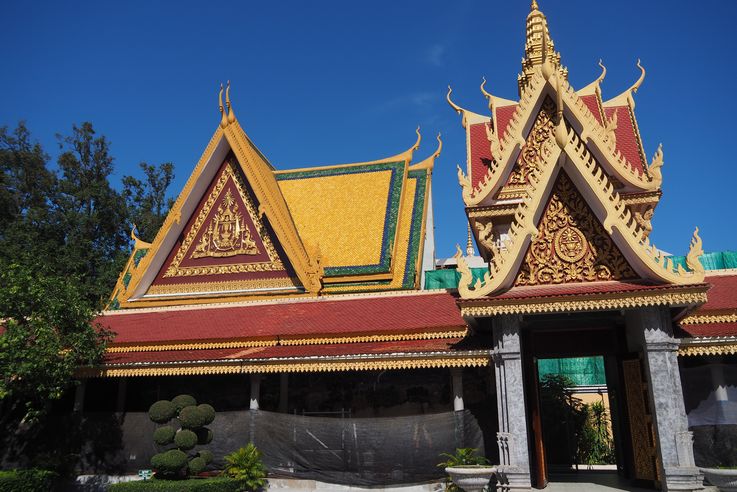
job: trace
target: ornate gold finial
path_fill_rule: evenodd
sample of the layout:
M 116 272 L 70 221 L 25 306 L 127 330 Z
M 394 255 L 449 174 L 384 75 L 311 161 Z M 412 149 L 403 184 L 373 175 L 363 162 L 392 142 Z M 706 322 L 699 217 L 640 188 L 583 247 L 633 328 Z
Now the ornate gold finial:
M 236 119 L 232 107 L 229 96 L 230 85 L 230 81 L 228 79 L 227 83 L 226 92 L 226 105 L 228 112 L 228 122 L 231 123 L 235 122 Z
M 696 227 L 690 244 L 689 252 L 686 258 L 686 263 L 689 269 L 698 274 L 704 274 L 705 270 L 700 261 L 699 257 L 704 254 L 702 241 L 698 233 L 700 228 Z
M 448 85 L 448 90 L 446 95 L 446 99 L 449 105 L 455 110 L 457 114 L 461 114 L 463 110 L 451 100 L 452 89 L 450 85 Z
M 443 146 L 443 142 L 441 138 L 441 133 L 439 132 L 436 137 L 438 144 L 437 150 L 433 153 L 433 157 L 437 158 L 438 157 L 440 156 Z
M 636 93 L 643 82 L 646 74 L 646 72 L 644 68 L 641 64 L 641 60 L 639 58 L 637 62 L 637 67 L 641 70 L 641 74 L 637 81 L 631 86 L 629 90 L 633 93 Z
M 151 243 L 146 242 L 137 237 L 137 228 L 136 224 L 133 224 L 130 236 L 134 243 L 134 250 L 145 249 L 151 247 Z
M 546 78 L 550 77 L 556 69 L 561 68 L 559 53 L 555 52 L 554 45 L 549 32 L 546 17 L 539 9 L 536 0 L 531 5 L 531 10 L 527 17 L 526 29 L 525 55 L 522 61 L 522 71 L 518 77 L 519 92 L 520 97 L 538 70 L 543 69 Z M 552 70 L 543 66 L 546 61 L 552 65 Z M 563 77 L 567 76 L 567 70 L 563 67 Z
M 420 145 L 422 138 L 420 130 L 420 126 L 418 125 L 416 129 L 417 139 L 415 143 L 411 149 L 413 151 L 418 149 Z
M 475 252 L 473 244 L 473 238 L 470 223 L 468 223 L 467 228 L 467 236 L 466 255 L 470 257 L 475 256 Z
M 661 143 L 653 157 L 651 164 L 648 167 L 648 171 L 654 183 L 659 187 L 662 183 L 662 168 L 664 161 L 664 157 Z
M 602 70 L 602 72 L 596 81 L 600 85 L 604 80 L 606 76 L 607 72 L 607 70 L 601 58 L 598 63 Z
M 221 82 L 220 86 L 219 97 L 219 110 L 221 114 L 221 118 L 220 125 L 223 129 L 227 127 L 228 123 L 227 115 L 226 114 L 224 110 L 222 95 L 223 96 L 224 87 L 223 89 L 223 85 Z
M 487 92 L 485 88 L 486 83 L 487 81 L 485 77 L 482 77 L 482 82 L 480 86 L 480 89 L 485 98 L 487 99 L 488 103 L 488 107 L 491 114 L 493 117 L 493 107 L 494 109 L 493 100 L 493 95 Z

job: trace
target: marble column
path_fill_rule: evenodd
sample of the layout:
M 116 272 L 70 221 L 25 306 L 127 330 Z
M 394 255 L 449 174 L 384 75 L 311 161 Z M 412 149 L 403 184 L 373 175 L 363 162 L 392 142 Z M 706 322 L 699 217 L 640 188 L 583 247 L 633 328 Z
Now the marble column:
M 504 315 L 493 318 L 493 336 L 494 344 L 493 357 L 495 369 L 498 413 L 499 423 L 497 437 L 500 458 L 499 469 L 499 482 L 500 490 L 511 491 L 530 490 L 531 486 L 526 409 L 524 389 L 523 367 L 521 355 L 521 334 L 520 317 L 512 315 Z
M 261 374 L 250 374 L 250 402 L 249 406 L 250 410 L 259 410 L 259 400 L 260 390 Z
M 678 341 L 673 336 L 672 323 L 668 307 L 647 307 L 627 312 L 626 317 L 628 341 L 637 345 L 644 355 L 644 368 L 649 388 L 649 397 L 658 448 L 659 467 L 662 471 L 662 491 L 693 491 L 703 489 L 703 476 L 694 464 L 693 445 L 693 435 L 688 429 L 688 423 L 684 403 L 677 357 Z
M 460 411 L 464 410 L 463 389 L 462 368 L 451 368 L 451 376 L 453 395 L 453 401 L 454 411 Z

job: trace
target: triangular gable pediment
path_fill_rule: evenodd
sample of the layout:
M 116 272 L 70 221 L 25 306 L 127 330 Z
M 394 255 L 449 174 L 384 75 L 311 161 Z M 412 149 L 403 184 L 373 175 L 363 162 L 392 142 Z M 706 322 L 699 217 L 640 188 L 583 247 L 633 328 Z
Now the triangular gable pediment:
M 252 189 L 233 154 L 229 154 L 221 164 L 220 168 L 187 223 L 152 284 L 146 292 L 146 296 L 169 295 L 185 295 L 274 290 L 300 290 L 300 284 L 287 257 L 266 217 L 259 216 L 258 205 Z
M 514 286 L 555 284 L 617 280 L 633 280 L 639 278 L 622 253 L 606 232 L 600 222 L 566 173 L 560 170 L 537 226 L 537 233 L 530 243 L 520 269 L 515 278 Z
M 305 293 L 314 296 L 321 288 L 321 271 L 319 265 L 300 238 L 275 178 L 272 167 L 244 133 L 236 120 L 229 122 L 225 122 L 216 131 L 145 255 L 120 275 L 109 306 L 124 308 L 152 305 L 164 305 L 180 302 L 212 302 L 212 298 L 235 298 Z M 222 205 L 222 219 L 230 214 L 231 223 L 236 204 L 241 218 L 239 224 L 240 244 L 230 248 L 221 230 L 220 242 L 212 241 L 217 227 L 224 227 L 224 222 L 215 219 Z

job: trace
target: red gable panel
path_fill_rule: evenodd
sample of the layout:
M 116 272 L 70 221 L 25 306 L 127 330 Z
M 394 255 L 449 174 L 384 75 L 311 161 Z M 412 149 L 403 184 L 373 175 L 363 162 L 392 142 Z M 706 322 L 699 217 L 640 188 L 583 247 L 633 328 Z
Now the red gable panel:
M 154 294 L 179 293 L 285 287 L 295 288 L 295 276 L 284 253 L 271 230 L 266 217 L 259 217 L 258 203 L 234 156 L 230 155 L 225 159 L 160 270 L 149 291 Z
M 595 94 L 580 96 L 581 99 L 599 123 L 603 125 L 602 114 L 602 108 L 600 104 L 600 98 Z
M 610 107 L 604 108 L 607 119 L 611 119 L 616 110 L 617 116 L 617 127 L 615 131 L 616 139 L 616 147 L 633 167 L 642 174 L 645 167 L 642 154 L 641 145 L 634 126 L 633 117 L 628 106 L 621 106 L 617 107 Z
M 490 143 L 487 137 L 486 128 L 487 122 L 469 125 L 470 147 L 471 177 L 471 185 L 475 188 L 478 184 L 486 175 L 492 161 L 490 149 Z

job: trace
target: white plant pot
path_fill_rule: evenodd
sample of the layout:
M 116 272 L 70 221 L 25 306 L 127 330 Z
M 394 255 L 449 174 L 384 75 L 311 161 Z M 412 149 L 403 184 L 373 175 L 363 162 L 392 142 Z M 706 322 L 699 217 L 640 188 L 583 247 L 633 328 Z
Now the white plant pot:
M 491 478 L 496 471 L 496 467 L 479 465 L 468 465 L 466 466 L 458 466 L 445 468 L 446 473 L 450 476 L 453 482 L 467 492 L 481 492 L 488 485 Z
M 720 492 L 737 492 L 737 469 L 704 468 L 699 469 L 703 472 L 707 480 L 713 485 L 717 487 Z

